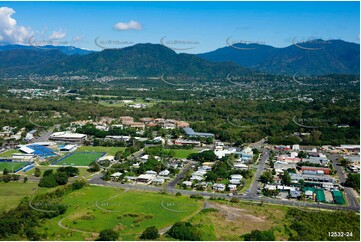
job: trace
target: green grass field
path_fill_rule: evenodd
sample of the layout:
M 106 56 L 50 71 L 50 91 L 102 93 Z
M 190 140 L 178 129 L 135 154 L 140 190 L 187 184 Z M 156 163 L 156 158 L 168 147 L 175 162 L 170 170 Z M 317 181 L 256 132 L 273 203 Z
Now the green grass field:
M 175 158 L 187 158 L 190 154 L 197 153 L 198 153 L 198 150 L 192 149 L 172 149 L 174 151 L 175 153 Z M 171 149 L 167 149 L 164 150 L 167 152 L 169 152 Z
M 188 219 L 198 212 L 201 208 L 204 201 L 195 200 L 185 196 L 179 197 L 164 194 L 129 191 L 113 188 L 90 186 L 69 194 L 65 196 L 62 202 L 69 207 L 65 214 L 50 220 L 46 220 L 41 232 L 47 231 L 50 240 L 95 240 L 99 231 L 106 229 L 113 229 L 119 232 L 120 235 L 119 240 L 133 240 L 137 239 L 147 226 L 155 226 L 160 229 L 170 226 L 176 222 L 184 219 Z M 61 224 L 68 229 L 60 228 L 58 223 L 61 219 Z M 85 232 L 74 232 L 73 229 L 79 230 Z
M 106 152 L 108 156 L 109 155 L 113 155 L 114 156 L 116 152 L 120 150 L 124 151 L 125 149 L 125 147 L 112 147 L 94 146 L 81 146 L 75 151 L 82 152 Z
M 19 182 L 12 182 L 6 183 L 0 182 L 0 212 L 13 208 L 15 208 L 23 197 L 31 195 L 35 192 L 35 188 L 37 193 L 43 193 L 52 189 L 45 188 L 41 188 L 37 186 L 37 183 L 28 181 L 27 183 L 23 183 L 21 179 Z
M 75 152 L 71 154 L 70 155 L 54 165 L 66 165 L 83 166 L 87 166 L 94 161 L 102 156 L 102 154 L 100 153 L 89 153 Z
M 5 168 L 9 170 L 10 172 L 15 171 L 18 169 L 23 167 L 27 165 L 29 163 L 25 162 L 0 162 L 0 171 L 3 171 Z
M 2 153 L 0 153 L 0 157 L 6 157 L 4 158 L 13 157 L 11 156 L 15 153 L 21 153 L 20 151 L 15 149 L 10 149 L 12 150 L 8 150 Z

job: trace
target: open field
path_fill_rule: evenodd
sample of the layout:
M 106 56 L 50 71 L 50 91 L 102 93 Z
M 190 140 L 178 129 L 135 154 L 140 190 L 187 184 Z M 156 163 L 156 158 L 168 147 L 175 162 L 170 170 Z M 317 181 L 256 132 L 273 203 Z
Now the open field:
M 21 179 L 19 182 L 12 182 L 6 183 L 0 182 L 0 212 L 13 208 L 15 208 L 19 203 L 23 197 L 31 195 L 34 193 L 35 189 L 37 189 L 36 193 L 43 193 L 50 190 L 49 188 L 41 188 L 37 186 L 37 183 L 30 182 L 24 183 L 23 183 Z
M 73 240 L 96 239 L 97 234 L 104 229 L 113 229 L 118 231 L 120 235 L 119 240 L 132 240 L 137 239 L 144 229 L 149 226 L 156 226 L 159 230 L 171 225 L 178 221 L 189 218 L 200 210 L 204 201 L 195 200 L 184 196 L 178 197 L 156 193 L 142 193 L 131 191 L 126 191 L 119 189 L 91 186 L 89 186 L 65 196 L 62 202 L 69 207 L 67 211 L 64 215 L 46 221 L 40 230 L 46 230 L 51 240 Z M 58 225 L 59 221 L 64 228 Z M 76 232 L 73 230 L 83 231 L 85 232 Z
M 64 165 L 83 166 L 87 166 L 91 163 L 95 161 L 99 158 L 103 156 L 103 153 L 97 152 L 89 152 L 91 153 L 85 152 L 74 152 L 65 157 L 61 158 L 61 160 L 53 164 L 56 165 Z
M 287 212 L 287 208 L 278 206 L 259 206 L 258 204 L 244 203 L 235 204 L 223 201 L 209 201 L 207 207 L 213 210 L 203 211 L 189 220 L 192 224 L 199 225 L 202 232 L 203 232 L 203 236 L 202 240 L 242 240 L 241 235 L 248 233 L 255 229 L 262 230 L 266 230 L 274 228 L 278 240 L 283 240 L 287 239 L 287 236 L 283 230 L 284 219 Z
M 48 165 L 41 165 L 36 167 L 39 168 L 42 174 L 47 170 L 53 170 L 55 172 L 59 167 L 52 166 Z M 79 173 L 78 177 L 81 178 L 85 178 L 83 177 L 87 176 L 93 173 L 91 173 L 86 170 L 89 168 L 83 167 L 78 167 L 79 171 Z M 35 169 L 35 168 L 32 169 L 24 173 L 20 172 L 19 174 L 23 174 L 29 176 L 33 176 Z
M 12 150 L 8 150 L 2 153 L 0 153 L 0 157 L 8 158 L 9 157 L 13 157 L 11 156 L 15 153 L 21 153 L 19 150 L 15 149 L 10 149 Z
M 124 151 L 125 149 L 125 147 L 112 147 L 94 146 L 81 146 L 75 151 L 80 152 L 106 152 L 108 156 L 109 155 L 110 155 L 114 156 L 116 152 L 120 150 Z
M 187 158 L 190 154 L 197 153 L 198 153 L 198 150 L 192 149 L 165 149 L 166 152 L 170 152 L 168 151 L 173 150 L 175 152 L 175 156 L 173 157 L 178 158 Z
M 0 169 L 2 172 L 5 168 L 7 169 L 11 172 L 15 171 L 20 168 L 24 167 L 28 164 L 30 163 L 26 162 L 0 162 Z

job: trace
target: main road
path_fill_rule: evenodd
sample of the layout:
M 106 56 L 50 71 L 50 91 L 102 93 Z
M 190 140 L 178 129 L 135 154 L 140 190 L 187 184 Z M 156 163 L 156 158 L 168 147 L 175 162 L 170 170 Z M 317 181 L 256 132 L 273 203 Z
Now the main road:
M 258 181 L 263 172 L 265 168 L 265 164 L 269 156 L 269 152 L 267 149 L 263 149 L 262 156 L 259 163 L 259 168 L 258 168 L 256 173 L 253 179 L 253 181 L 250 187 L 249 195 L 252 197 L 256 197 L 257 196 L 258 184 L 259 183 Z
M 346 180 L 347 178 L 343 170 L 343 168 L 338 162 L 339 159 L 342 158 L 339 154 L 332 154 L 331 153 L 330 158 L 339 178 L 340 182 L 343 184 Z M 346 187 L 344 187 L 344 192 L 349 205 L 351 207 L 359 208 L 359 203 L 355 194 L 355 192 L 352 188 Z

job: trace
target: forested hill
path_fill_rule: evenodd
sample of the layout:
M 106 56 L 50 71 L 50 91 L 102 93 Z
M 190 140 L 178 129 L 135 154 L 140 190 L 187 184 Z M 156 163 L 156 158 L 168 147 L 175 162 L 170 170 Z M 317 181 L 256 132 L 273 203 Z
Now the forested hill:
M 346 74 L 360 74 L 360 45 L 355 43 L 346 42 L 341 40 L 324 40 L 319 39 L 300 43 L 294 40 L 292 45 L 284 48 L 276 48 L 271 46 L 259 44 L 244 44 L 240 43 L 221 48 L 217 50 L 197 55 L 209 61 L 220 62 L 231 61 L 238 64 L 243 67 L 252 68 L 269 73 L 278 74 L 285 74 L 292 75 L 296 73 L 306 75 Z
M 178 54 L 172 50 L 160 44 L 137 44 L 133 46 L 120 49 L 109 49 L 84 55 L 67 55 L 58 50 L 28 50 L 20 49 L 5 51 L 0 51 L 0 71 L 9 75 L 37 73 L 43 75 L 62 74 L 66 73 L 73 74 L 84 74 L 104 72 L 114 75 L 121 76 L 159 76 L 166 72 L 169 75 L 175 75 L 205 78 L 226 77 L 228 73 L 243 74 L 248 74 L 252 72 L 233 63 L 214 63 L 191 54 Z

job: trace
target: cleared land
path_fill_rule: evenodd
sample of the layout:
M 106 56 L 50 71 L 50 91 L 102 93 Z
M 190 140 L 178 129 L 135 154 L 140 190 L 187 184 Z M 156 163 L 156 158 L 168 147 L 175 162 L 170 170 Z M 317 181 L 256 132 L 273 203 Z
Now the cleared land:
M 80 152 L 104 152 L 108 154 L 106 155 L 112 155 L 114 156 L 116 152 L 120 150 L 124 151 L 125 149 L 125 147 L 112 147 L 94 146 L 81 146 L 75 151 Z
M 95 161 L 102 156 L 102 153 L 98 152 L 74 152 L 63 158 L 59 161 L 53 164 L 56 165 L 64 165 L 83 166 L 87 166 L 91 163 Z
M 195 200 L 184 196 L 180 197 L 155 193 L 146 193 L 142 192 L 126 191 L 119 189 L 91 186 L 89 186 L 65 196 L 62 202 L 69 207 L 67 212 L 62 216 L 46 221 L 41 230 L 46 230 L 50 237 L 49 239 L 58 240 L 74 240 L 95 239 L 101 230 L 110 228 L 118 231 L 120 235 L 119 240 L 136 240 L 147 226 L 155 226 L 159 229 L 167 227 L 180 220 L 187 219 L 200 210 L 204 201 Z
M 202 240 L 241 240 L 241 235 L 248 233 L 255 229 L 262 230 L 267 230 L 273 228 L 277 237 L 277 240 L 284 240 L 288 237 L 285 232 L 283 226 L 285 223 L 284 219 L 288 208 L 275 206 L 259 206 L 258 204 L 244 203 L 235 204 L 233 203 L 222 201 L 209 201 L 207 207 L 208 209 L 204 210 L 189 220 L 193 224 L 198 225 L 203 232 L 203 236 Z
M 0 162 L 0 169 L 2 172 L 5 168 L 11 172 L 15 171 L 20 168 L 24 167 L 29 163 L 27 162 Z

